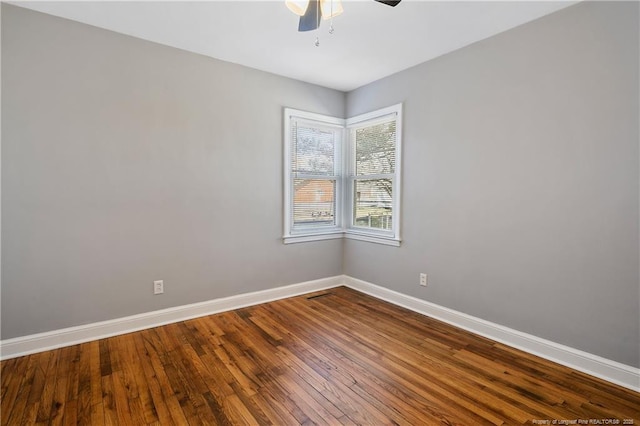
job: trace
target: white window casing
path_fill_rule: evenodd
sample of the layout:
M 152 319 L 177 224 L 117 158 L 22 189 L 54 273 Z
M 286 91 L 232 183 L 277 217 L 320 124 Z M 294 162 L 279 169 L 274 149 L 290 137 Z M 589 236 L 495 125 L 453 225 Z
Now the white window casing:
M 400 183 L 402 104 L 392 106 L 345 120 L 338 118 L 288 108 L 284 110 L 284 240 L 285 244 L 340 238 L 348 238 L 396 246 L 400 246 Z M 356 158 L 356 151 L 361 159 Z
M 338 118 L 286 108 L 284 112 L 285 117 L 284 126 L 285 141 L 284 154 L 284 243 L 302 242 L 335 238 L 341 238 L 343 234 L 342 217 L 342 159 L 344 128 L 344 120 Z
M 401 172 L 402 104 L 392 106 L 347 119 L 346 126 L 349 135 L 345 177 L 347 182 L 345 186 L 346 197 L 345 204 L 345 238 L 360 240 L 396 246 L 400 245 Z M 360 158 L 356 158 L 359 143 L 366 144 L 369 140 L 358 141 L 357 132 L 375 128 L 387 130 L 383 132 L 375 133 L 371 136 L 375 150 L 360 149 Z M 369 191 L 369 199 L 356 189 L 359 185 L 364 192 Z M 363 221 L 363 214 L 370 211 L 367 215 L 368 223 Z M 360 210 L 360 217 L 355 213 Z M 368 154 L 369 158 L 361 158 Z M 384 185 L 379 184 L 384 181 Z

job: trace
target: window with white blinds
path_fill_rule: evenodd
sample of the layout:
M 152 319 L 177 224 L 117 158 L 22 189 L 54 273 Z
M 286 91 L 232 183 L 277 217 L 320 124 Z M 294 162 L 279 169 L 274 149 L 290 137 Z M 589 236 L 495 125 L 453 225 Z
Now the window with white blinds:
M 285 141 L 285 242 L 293 242 L 317 239 L 321 235 L 337 238 L 342 231 L 341 222 L 341 172 L 343 120 L 294 110 L 285 109 L 285 124 L 288 134 Z
M 347 169 L 347 191 L 349 202 L 348 212 L 349 216 L 347 237 L 387 243 L 393 245 L 399 245 L 399 196 L 400 186 L 398 169 L 400 146 L 400 128 L 401 104 L 388 108 L 348 119 L 346 123 L 348 131 L 350 160 Z
M 400 124 L 401 104 L 392 107 L 355 117 L 347 120 L 285 108 L 285 195 L 284 242 L 288 243 L 345 237 L 399 246 L 399 194 Z

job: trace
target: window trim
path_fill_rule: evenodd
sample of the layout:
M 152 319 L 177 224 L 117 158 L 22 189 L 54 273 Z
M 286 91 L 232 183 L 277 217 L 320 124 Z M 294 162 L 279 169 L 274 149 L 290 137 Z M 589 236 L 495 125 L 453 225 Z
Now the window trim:
M 344 198 L 342 192 L 343 182 L 342 161 L 344 142 L 344 126 L 345 120 L 339 118 L 288 108 L 284 108 L 284 115 L 284 168 L 284 234 L 283 238 L 285 244 L 339 238 L 343 238 L 342 203 Z M 293 144 L 291 128 L 294 120 L 298 120 L 318 123 L 319 127 L 338 129 L 340 138 L 334 161 L 334 174 L 330 176 L 303 176 L 293 177 L 291 170 L 291 163 Z M 336 180 L 334 225 L 294 228 L 293 223 L 293 185 L 296 178 L 308 179 Z
M 345 198 L 344 202 L 345 208 L 344 212 L 345 238 L 396 246 L 400 246 L 401 241 L 400 234 L 401 179 L 402 139 L 402 103 L 366 113 L 347 119 L 345 123 L 347 135 L 345 146 Z M 357 176 L 355 172 L 355 162 L 354 158 L 356 147 L 352 136 L 355 129 L 371 126 L 388 121 L 390 117 L 394 117 L 396 122 L 395 164 L 394 173 L 378 175 L 369 175 Z M 354 188 L 356 180 L 367 180 L 388 177 L 391 175 L 392 183 L 392 231 L 372 229 L 360 227 L 354 224 Z
M 284 219 L 284 231 L 283 240 L 285 244 L 343 238 L 370 242 L 399 247 L 401 242 L 400 231 L 402 132 L 402 103 L 344 119 L 284 107 L 284 168 Z M 321 127 L 332 127 L 340 129 L 340 146 L 336 151 L 334 174 L 336 182 L 335 201 L 335 225 L 293 229 L 293 183 L 295 179 L 291 171 L 291 158 L 293 147 L 291 127 L 295 119 L 316 122 Z M 360 127 L 370 126 L 388 120 L 390 115 L 395 115 L 396 124 L 395 168 L 392 179 L 393 184 L 392 210 L 393 214 L 391 231 L 358 227 L 353 224 L 354 194 L 353 184 L 358 178 L 353 171 L 355 167 L 354 157 L 355 144 L 351 139 L 351 131 Z M 367 180 L 377 175 L 367 175 Z M 329 178 L 317 176 L 321 179 Z

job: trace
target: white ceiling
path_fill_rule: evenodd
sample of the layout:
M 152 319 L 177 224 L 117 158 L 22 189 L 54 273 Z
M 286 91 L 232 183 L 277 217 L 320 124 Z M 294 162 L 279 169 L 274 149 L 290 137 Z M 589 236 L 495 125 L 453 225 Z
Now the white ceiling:
M 369 0 L 345 0 L 343 14 L 334 19 L 335 34 L 328 34 L 328 21 L 323 21 L 319 30 L 307 33 L 297 33 L 298 18 L 285 7 L 284 0 L 263 0 L 259 1 L 143 1 L 139 2 L 125 1 L 40 2 L 14 1 L 13 4 L 193 52 L 331 88 L 348 91 L 391 74 L 473 43 L 571 5 L 577 1 L 433 1 L 405 0 L 394 8 Z M 313 45 L 316 36 L 320 37 L 320 47 Z

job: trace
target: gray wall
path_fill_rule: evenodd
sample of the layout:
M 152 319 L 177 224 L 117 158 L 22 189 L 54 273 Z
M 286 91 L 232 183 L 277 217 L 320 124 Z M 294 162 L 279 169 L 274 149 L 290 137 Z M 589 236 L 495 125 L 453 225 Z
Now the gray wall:
M 632 366 L 640 366 L 639 251 L 639 143 L 638 2 L 580 4 L 353 91 L 347 96 L 347 116 L 404 101 L 403 247 L 395 248 L 349 240 L 345 242 L 345 274 Z M 418 272 L 429 273 L 429 288 L 418 287 Z
M 2 6 L 2 337 L 4 339 L 341 274 L 342 270 L 342 242 L 338 240 L 285 246 L 282 242 L 282 108 L 286 106 L 343 117 L 345 94 L 4 4 Z M 165 295 L 152 295 L 152 281 L 164 279 Z

